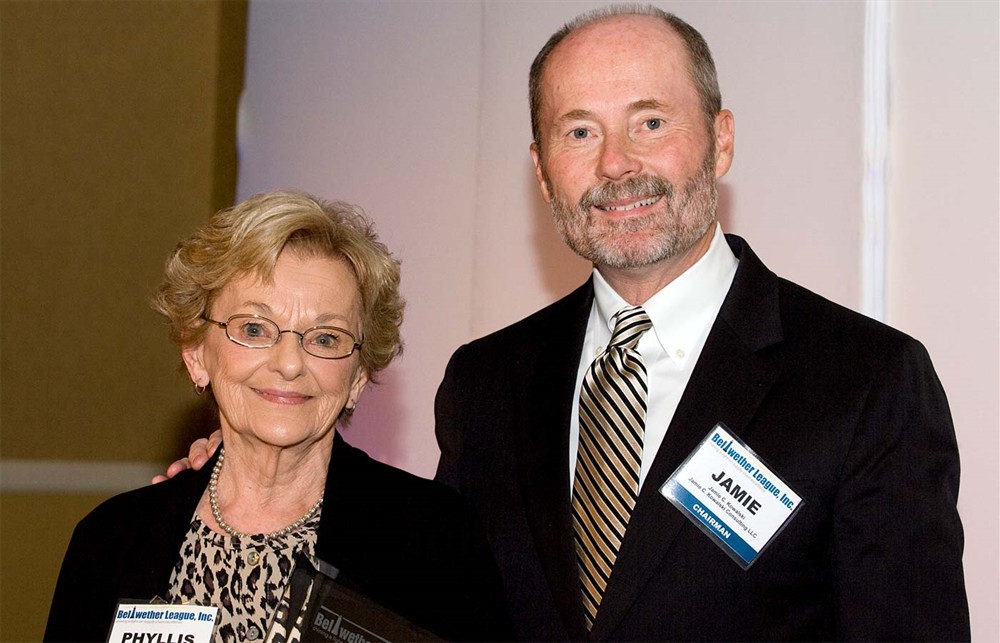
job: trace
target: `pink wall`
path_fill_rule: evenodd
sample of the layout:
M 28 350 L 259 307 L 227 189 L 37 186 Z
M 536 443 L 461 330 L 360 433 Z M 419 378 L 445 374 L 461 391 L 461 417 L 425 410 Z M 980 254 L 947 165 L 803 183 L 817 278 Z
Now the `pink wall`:
M 962 457 L 962 488 L 959 505 L 966 533 L 965 559 L 974 640 L 1000 640 L 997 623 L 998 587 L 998 486 L 997 454 L 1000 450 L 998 392 L 998 292 L 1000 288 L 998 250 L 1000 164 L 998 160 L 1000 82 L 998 78 L 998 5 L 994 3 L 960 3 L 956 6 L 933 3 L 900 3 L 894 7 L 895 37 L 893 50 L 894 90 L 888 279 L 888 322 L 921 339 L 928 348 L 950 400 Z
M 382 386 L 367 391 L 346 437 L 381 459 L 429 477 L 438 455 L 433 436 L 432 399 L 450 353 L 461 343 L 523 317 L 581 283 L 590 269 L 560 243 L 535 185 L 528 155 L 527 70 L 533 55 L 554 29 L 595 2 L 251 3 L 246 88 L 242 110 L 240 195 L 286 185 L 361 204 L 376 219 L 383 239 L 403 260 L 407 316 L 405 324 L 406 353 L 384 376 Z M 997 341 L 997 6 L 993 2 L 892 3 L 893 94 L 888 297 L 889 322 L 926 341 L 954 408 L 963 460 L 963 510 L 968 540 L 966 560 L 975 638 L 1000 639 L 997 615 Z M 661 3 L 700 29 L 714 49 L 725 103 L 736 115 L 736 161 L 722 185 L 724 227 L 747 237 L 770 268 L 844 305 L 860 309 L 863 148 L 863 62 L 866 4 L 861 2 L 719 2 Z M 984 500 L 984 510 L 973 511 L 972 498 Z

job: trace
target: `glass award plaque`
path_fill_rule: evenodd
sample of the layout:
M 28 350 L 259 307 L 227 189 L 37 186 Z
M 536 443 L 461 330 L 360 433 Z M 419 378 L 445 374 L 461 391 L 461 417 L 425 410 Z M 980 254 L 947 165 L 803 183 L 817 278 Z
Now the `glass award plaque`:
M 265 639 L 265 643 L 286 643 L 294 641 L 333 643 L 393 643 L 402 641 L 427 642 L 444 640 L 336 581 L 339 570 L 323 562 L 299 556 Z

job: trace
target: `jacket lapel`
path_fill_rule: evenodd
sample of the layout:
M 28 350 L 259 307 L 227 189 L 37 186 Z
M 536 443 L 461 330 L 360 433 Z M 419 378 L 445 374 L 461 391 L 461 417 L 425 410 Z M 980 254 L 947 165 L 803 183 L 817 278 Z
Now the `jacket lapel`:
M 526 365 L 523 388 L 525 394 L 518 403 L 523 405 L 515 416 L 519 418 L 516 449 L 520 487 L 528 521 L 539 557 L 555 603 L 570 639 L 579 640 L 586 638 L 575 551 L 570 502 L 568 449 L 570 416 L 580 354 L 593 298 L 593 289 L 590 281 L 570 294 L 539 328 L 543 334 L 535 363 Z
M 687 519 L 658 493 L 662 485 L 717 422 L 725 423 L 735 434 L 745 438 L 747 426 L 767 392 L 779 376 L 782 366 L 779 351 L 772 348 L 781 341 L 777 277 L 764 266 L 742 239 L 728 234 L 727 239 L 740 262 L 734 281 L 710 333 L 697 364 L 642 488 L 592 631 L 593 640 L 603 640 L 609 637 L 656 569 Z

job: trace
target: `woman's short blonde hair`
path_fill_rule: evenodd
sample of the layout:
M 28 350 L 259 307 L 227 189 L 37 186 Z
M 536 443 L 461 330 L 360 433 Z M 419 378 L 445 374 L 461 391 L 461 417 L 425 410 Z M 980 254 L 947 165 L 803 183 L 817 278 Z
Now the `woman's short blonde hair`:
M 171 339 L 183 346 L 198 345 L 208 327 L 203 321 L 216 294 L 235 278 L 253 273 L 265 281 L 271 280 L 278 257 L 287 249 L 344 261 L 352 270 L 357 280 L 362 302 L 362 344 L 359 361 L 370 379 L 403 350 L 400 332 L 404 303 L 399 293 L 400 264 L 377 238 L 371 222 L 359 208 L 342 202 L 326 202 L 299 191 L 277 191 L 256 195 L 211 217 L 207 224 L 178 245 L 166 263 L 164 280 L 153 296 L 152 307 L 169 320 Z

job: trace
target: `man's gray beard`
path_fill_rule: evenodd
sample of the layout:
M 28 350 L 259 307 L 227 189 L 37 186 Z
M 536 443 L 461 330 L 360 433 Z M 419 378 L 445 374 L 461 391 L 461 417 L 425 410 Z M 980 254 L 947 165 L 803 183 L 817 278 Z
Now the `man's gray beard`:
M 679 193 L 670 182 L 658 176 L 645 174 L 616 183 L 607 182 L 585 192 L 576 208 L 572 208 L 564 201 L 553 195 L 551 209 L 556 226 L 565 243 L 578 254 L 596 264 L 621 269 L 641 267 L 682 255 L 703 238 L 715 221 L 717 208 L 717 191 L 714 173 L 714 154 L 708 153 L 697 174 L 685 184 Z M 647 198 L 656 194 L 663 197 L 653 206 L 655 210 L 642 217 L 595 224 L 591 209 L 594 205 L 628 199 Z M 640 245 L 621 236 L 644 231 L 656 231 L 651 239 Z

